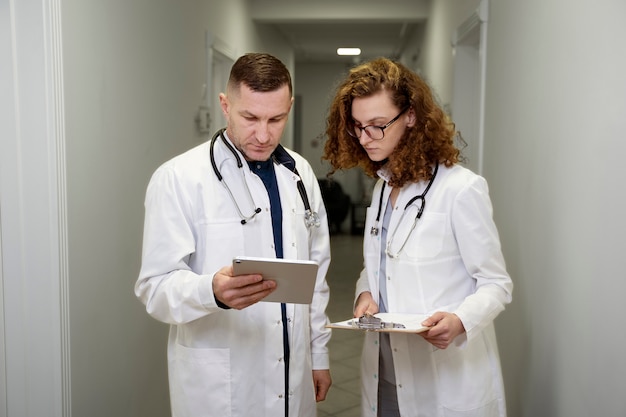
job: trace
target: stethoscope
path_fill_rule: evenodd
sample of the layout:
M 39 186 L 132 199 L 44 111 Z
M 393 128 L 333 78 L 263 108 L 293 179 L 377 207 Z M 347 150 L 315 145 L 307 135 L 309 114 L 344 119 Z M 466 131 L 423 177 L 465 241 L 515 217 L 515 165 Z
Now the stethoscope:
M 418 221 L 422 216 L 425 206 L 425 198 L 434 181 L 438 171 L 438 164 L 435 164 L 433 173 L 423 193 L 415 196 L 409 200 L 405 206 L 399 221 L 393 231 L 390 238 L 387 242 L 386 249 L 386 253 L 393 258 L 397 258 L 407 242 Z M 403 242 L 399 250 L 395 254 L 391 252 L 390 248 L 399 226 L 403 223 L 404 218 L 408 208 L 419 199 L 421 201 L 416 215 L 412 225 Z M 378 237 L 379 231 L 378 227 L 382 210 L 382 204 L 386 182 L 383 182 L 381 190 L 378 208 L 374 226 L 371 226 L 370 235 Z
M 235 148 L 228 142 L 224 136 L 225 129 L 220 129 L 213 137 L 210 144 L 210 158 L 212 167 L 218 179 L 225 187 L 229 195 L 235 206 L 242 223 L 240 224 L 245 225 L 263 210 L 255 204 L 250 190 L 244 176 L 243 163 Z M 242 211 L 230 188 L 224 179 L 216 163 L 214 155 L 214 147 L 218 137 L 234 156 L 244 185 L 247 193 L 248 201 L 251 207 L 255 207 L 250 215 L 245 215 Z M 305 224 L 307 228 L 316 227 L 320 227 L 320 221 L 318 213 L 312 211 L 306 190 L 298 172 L 294 165 L 292 170 L 287 164 L 282 164 L 292 171 L 298 177 L 297 186 L 299 193 L 305 208 Z M 278 164 L 281 164 L 276 155 L 272 154 L 273 161 Z M 226 161 L 225 159 L 222 164 Z

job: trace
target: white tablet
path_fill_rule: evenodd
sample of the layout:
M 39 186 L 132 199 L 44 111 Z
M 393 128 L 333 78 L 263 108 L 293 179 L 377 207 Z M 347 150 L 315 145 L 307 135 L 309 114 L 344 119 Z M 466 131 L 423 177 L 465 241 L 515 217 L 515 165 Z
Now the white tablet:
M 312 261 L 239 256 L 233 259 L 233 265 L 234 275 L 257 274 L 261 274 L 264 279 L 272 280 L 276 282 L 277 286 L 275 290 L 261 301 L 306 304 L 311 304 L 315 285 L 318 267 L 318 264 Z

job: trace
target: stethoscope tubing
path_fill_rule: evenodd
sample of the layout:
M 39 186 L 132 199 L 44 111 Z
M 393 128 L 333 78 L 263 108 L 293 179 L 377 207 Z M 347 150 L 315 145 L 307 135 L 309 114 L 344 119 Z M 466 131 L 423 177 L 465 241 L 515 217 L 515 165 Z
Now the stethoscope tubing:
M 222 128 L 215 133 L 210 142 L 210 161 L 214 172 L 219 181 L 224 185 L 235 206 L 238 213 L 241 218 L 241 224 L 244 225 L 262 211 L 260 207 L 256 207 L 253 213 L 249 216 L 244 215 L 225 180 L 215 160 L 214 150 L 215 142 L 220 138 L 222 142 L 233 155 L 235 157 L 238 169 L 242 172 L 242 180 L 245 186 L 250 201 L 253 207 L 255 206 L 253 197 L 245 179 L 242 169 L 243 163 L 235 148 L 228 142 L 224 136 L 225 128 Z M 313 226 L 320 227 L 320 220 L 317 212 L 312 212 L 308 195 L 301 178 L 297 170 L 294 165 L 292 172 L 298 177 L 297 188 L 305 209 L 305 223 L 308 229 Z M 273 161 L 278 164 L 281 164 L 273 154 Z
M 433 172 L 425 189 L 422 193 L 411 198 L 404 207 L 402 215 L 391 236 L 387 243 L 387 249 L 386 251 L 389 256 L 397 257 L 406 244 L 411 233 L 415 227 L 418 221 L 421 217 L 425 208 L 425 198 L 433 183 L 438 171 L 438 164 L 435 164 Z M 417 200 L 421 200 L 421 203 L 408 234 L 400 248 L 395 255 L 392 255 L 389 250 L 391 244 L 399 226 L 401 224 L 407 209 Z M 375 225 L 371 227 L 370 234 L 376 237 L 379 233 L 378 223 L 379 224 L 382 211 L 382 206 L 383 198 L 386 182 L 383 182 L 381 189 Z

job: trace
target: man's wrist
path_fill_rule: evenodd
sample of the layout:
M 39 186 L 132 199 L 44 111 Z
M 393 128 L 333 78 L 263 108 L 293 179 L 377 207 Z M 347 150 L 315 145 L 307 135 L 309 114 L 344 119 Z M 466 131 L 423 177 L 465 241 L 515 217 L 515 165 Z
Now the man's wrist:
M 214 298 L 217 305 L 219 307 L 222 309 L 230 309 L 232 308 L 222 302 L 214 295 Z

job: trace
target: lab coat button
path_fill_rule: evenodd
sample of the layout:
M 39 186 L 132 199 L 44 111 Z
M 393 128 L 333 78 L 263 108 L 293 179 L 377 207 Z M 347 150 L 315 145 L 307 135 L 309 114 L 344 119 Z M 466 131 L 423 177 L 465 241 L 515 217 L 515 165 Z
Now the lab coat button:
M 283 394 L 279 394 L 278 397 L 279 398 L 283 399 L 281 398 L 283 398 Z
M 402 388 L 402 384 L 398 384 L 397 386 L 398 388 Z

